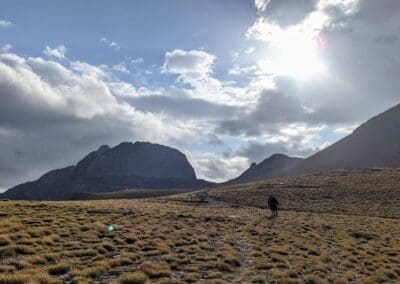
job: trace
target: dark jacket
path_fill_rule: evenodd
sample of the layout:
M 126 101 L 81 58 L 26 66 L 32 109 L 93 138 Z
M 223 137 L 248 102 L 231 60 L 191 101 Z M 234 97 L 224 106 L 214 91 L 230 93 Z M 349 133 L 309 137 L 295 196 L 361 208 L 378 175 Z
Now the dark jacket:
M 278 205 L 279 203 L 277 199 L 273 196 L 270 196 L 268 199 L 268 207 L 272 210 L 276 210 L 278 209 Z

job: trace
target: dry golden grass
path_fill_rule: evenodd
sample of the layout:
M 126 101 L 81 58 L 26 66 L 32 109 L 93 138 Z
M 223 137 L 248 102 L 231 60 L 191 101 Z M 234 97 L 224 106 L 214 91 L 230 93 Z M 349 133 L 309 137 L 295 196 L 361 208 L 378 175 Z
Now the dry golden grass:
M 0 202 L 0 212 L 8 212 L 0 218 L 0 283 L 209 283 L 377 283 L 381 282 L 394 283 L 400 278 L 400 221 L 396 219 L 351 215 L 285 211 L 275 220 L 267 219 L 268 211 L 255 207 L 233 206 L 226 204 L 188 204 L 155 200 L 110 200 L 106 201 L 58 202 Z M 114 227 L 113 231 L 107 230 L 110 225 Z
M 224 201 L 229 203 L 261 207 L 265 207 L 267 196 L 272 193 L 277 197 L 281 204 L 281 209 L 291 211 L 348 214 L 383 217 L 400 218 L 400 169 L 369 169 L 371 170 L 349 171 L 345 171 L 322 175 L 323 174 L 313 174 L 301 176 L 272 179 L 250 183 L 227 186 L 210 190 L 208 194 L 217 200 Z

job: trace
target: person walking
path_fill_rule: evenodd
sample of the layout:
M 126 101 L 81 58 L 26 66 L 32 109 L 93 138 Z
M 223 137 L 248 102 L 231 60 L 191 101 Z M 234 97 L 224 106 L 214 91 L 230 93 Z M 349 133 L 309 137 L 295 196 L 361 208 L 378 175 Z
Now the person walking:
M 278 207 L 279 203 L 277 199 L 276 199 L 274 195 L 270 195 L 268 199 L 268 208 L 271 210 L 272 218 L 278 217 Z

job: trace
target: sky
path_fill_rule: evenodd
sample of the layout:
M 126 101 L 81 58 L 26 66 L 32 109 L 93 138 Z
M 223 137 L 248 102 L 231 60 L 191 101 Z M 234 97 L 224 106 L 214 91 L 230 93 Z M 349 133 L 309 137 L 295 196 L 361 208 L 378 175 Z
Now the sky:
M 71 0 L 50 1 L 2 0 L 0 11 L 0 190 L 37 178 L 47 171 L 77 163 L 83 156 L 105 144 L 114 146 L 124 141 L 146 141 L 167 145 L 181 150 L 192 164 L 198 177 L 213 181 L 223 181 L 237 176 L 253 162 L 259 162 L 275 153 L 306 157 L 336 142 L 366 120 L 399 103 L 400 73 L 400 1 L 396 0 L 196 0 L 139 0 L 135 1 Z

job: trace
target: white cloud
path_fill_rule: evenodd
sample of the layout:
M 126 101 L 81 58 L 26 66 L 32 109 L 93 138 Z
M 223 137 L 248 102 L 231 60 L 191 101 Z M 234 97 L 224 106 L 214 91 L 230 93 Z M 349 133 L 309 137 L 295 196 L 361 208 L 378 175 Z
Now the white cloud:
M 177 74 L 181 76 L 182 80 L 187 81 L 203 79 L 207 77 L 212 73 L 212 69 L 214 61 L 216 57 L 206 52 L 196 50 L 186 51 L 178 49 L 165 53 L 165 62 L 161 70 L 166 73 Z
M 117 51 L 119 51 L 121 48 L 120 44 L 105 37 L 101 37 L 100 40 L 101 43 L 113 48 Z
M 255 50 L 257 48 L 253 47 L 247 47 L 249 48 L 245 49 L 244 53 L 245 51 L 245 54 L 252 54 Z
M 109 74 L 103 66 L 94 66 L 84 62 L 67 62 L 65 66 L 57 62 L 41 58 L 23 57 L 13 54 L 0 54 L 0 92 L 3 97 L 0 106 L 0 134 L 4 143 L 0 150 L 0 174 L 1 186 L 7 187 L 37 176 L 47 170 L 73 163 L 89 151 L 95 149 L 101 144 L 116 144 L 125 140 L 142 140 L 171 145 L 175 141 L 193 141 L 193 128 L 188 124 L 161 114 L 156 115 L 139 111 L 124 101 L 124 97 L 136 95 L 134 87 L 119 81 Z M 24 139 L 14 139 L 15 133 L 20 133 Z
M 213 153 L 197 152 L 188 152 L 187 155 L 196 170 L 196 174 L 198 178 L 202 179 L 211 180 L 218 182 L 222 182 L 236 177 L 246 169 L 250 165 L 248 158 L 241 156 L 225 156 L 222 154 Z
M 78 72 L 79 74 L 88 76 L 100 79 L 105 79 L 107 76 L 107 71 L 108 67 L 107 65 L 103 65 L 95 66 L 85 62 L 78 61 L 74 61 L 69 63 L 72 70 Z
M 114 47 L 118 49 L 119 49 L 119 44 L 115 42 L 110 42 L 110 45 L 109 43 L 110 47 Z
M 230 68 L 228 72 L 229 72 L 230 75 L 238 75 L 252 73 L 258 70 L 258 67 L 254 65 L 248 66 L 244 66 L 244 67 L 236 65 L 234 67 Z
M 332 144 L 330 141 L 325 141 L 325 142 L 321 144 L 318 148 L 319 152 L 320 151 L 328 147 Z
M 12 48 L 13 46 L 10 44 L 6 44 L 0 48 L 0 52 L 5 53 L 9 52 Z
M 137 57 L 139 58 L 136 58 L 132 60 L 131 59 L 131 64 L 140 64 L 144 62 L 142 61 L 144 61 L 142 57 Z
M 110 82 L 112 83 L 108 83 L 108 85 L 110 89 L 114 96 L 119 97 L 134 97 L 142 94 L 140 93 L 139 95 L 138 93 L 133 85 L 125 82 Z
M 258 11 L 261 12 L 265 11 L 268 1 L 269 0 L 255 0 L 255 5 Z
M 43 54 L 48 57 L 51 58 L 60 59 L 64 59 L 67 51 L 66 47 L 64 45 L 60 45 L 54 48 L 51 48 L 48 46 L 43 50 Z
M 177 49 L 165 54 L 165 61 L 161 70 L 162 73 L 177 74 L 178 76 L 176 81 L 190 86 L 190 88 L 184 89 L 186 94 L 194 98 L 204 99 L 214 103 L 220 103 L 234 105 L 251 103 L 253 92 L 247 92 L 247 88 L 242 88 L 236 87 L 230 82 L 223 82 L 212 76 L 214 62 L 216 58 L 215 56 L 206 52 L 196 50 L 186 51 Z
M 334 10 L 337 15 L 341 13 L 348 17 L 354 15 L 357 11 L 359 0 L 322 0 L 318 1 L 312 0 L 295 1 L 289 0 L 256 0 L 255 4 L 259 11 L 262 12 L 253 25 L 248 30 L 246 34 L 247 38 L 261 40 L 274 44 L 282 40 L 282 36 L 286 36 L 288 33 L 294 35 L 303 35 L 307 37 L 313 37 L 316 31 L 320 31 L 330 25 L 335 25 L 337 18 L 328 12 Z M 274 17 L 279 19 L 286 18 L 291 19 L 296 18 L 297 13 L 300 13 L 298 20 L 294 24 L 286 25 L 282 25 L 279 20 L 274 22 Z M 270 5 L 274 7 L 269 8 Z
M 230 53 L 232 58 L 232 61 L 235 62 L 236 62 L 239 56 L 239 52 L 235 51 L 231 51 Z
M 339 127 L 334 130 L 335 133 L 345 135 L 351 134 L 353 131 L 358 125 L 359 124 L 355 124 L 353 125 L 352 125 L 348 127 Z
M 115 71 L 121 72 L 122 73 L 129 74 L 130 72 L 126 67 L 124 64 L 119 64 L 115 65 L 111 68 Z
M 13 24 L 12 22 L 3 20 L 0 20 L 0 28 L 3 28 L 12 26 Z

